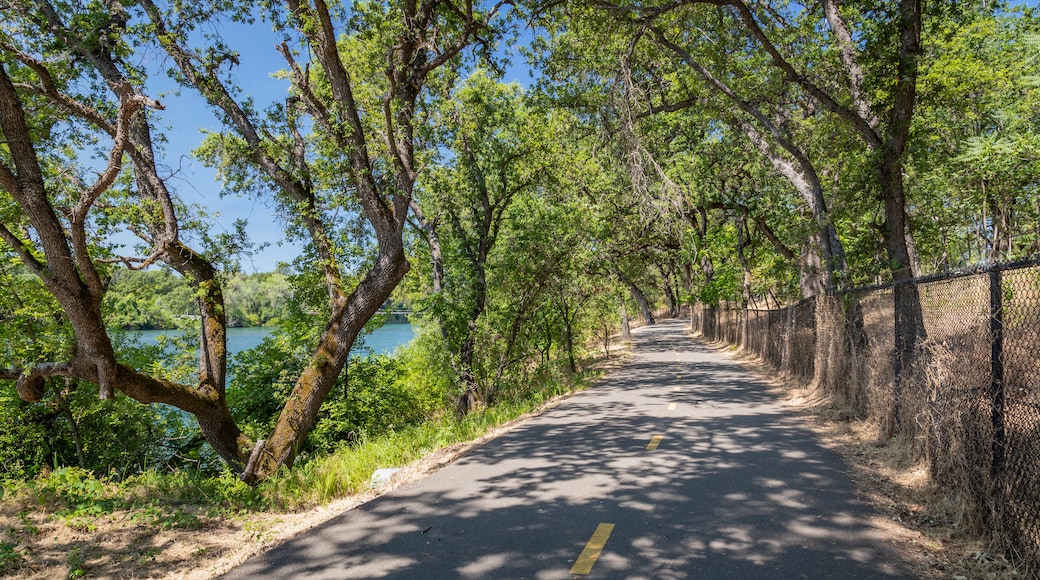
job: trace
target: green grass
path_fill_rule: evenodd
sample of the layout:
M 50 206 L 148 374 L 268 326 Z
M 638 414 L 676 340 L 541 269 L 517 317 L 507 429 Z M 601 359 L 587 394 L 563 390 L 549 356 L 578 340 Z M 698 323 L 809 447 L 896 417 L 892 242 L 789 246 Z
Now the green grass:
M 268 506 L 289 509 L 303 505 L 318 504 L 365 490 L 373 472 L 379 468 L 404 466 L 433 452 L 451 445 L 476 439 L 490 430 L 537 408 L 537 404 L 504 403 L 491 408 L 473 413 L 460 422 L 450 418 L 440 418 L 376 438 L 362 438 L 359 444 L 342 448 L 326 456 L 317 458 L 288 470 L 281 471 L 258 486 Z
M 187 470 L 164 473 L 150 471 L 119 481 L 97 476 L 78 468 L 60 468 L 33 480 L 4 482 L 3 502 L 19 502 L 31 512 L 41 508 L 51 513 L 53 518 L 75 528 L 90 531 L 96 519 L 118 511 L 126 511 L 131 521 L 161 529 L 178 528 L 197 529 L 200 524 L 196 512 L 183 506 L 194 506 L 213 516 L 227 516 L 254 511 L 291 509 L 324 503 L 366 490 L 373 471 L 385 467 L 402 467 L 431 453 L 457 443 L 470 441 L 507 422 L 537 409 L 554 396 L 586 388 L 593 377 L 587 373 L 563 380 L 558 376 L 546 377 L 522 393 L 512 393 L 513 398 L 474 412 L 460 421 L 450 417 L 436 417 L 423 423 L 374 437 L 363 437 L 354 445 L 344 445 L 332 453 L 300 461 L 291 469 L 284 469 L 254 487 L 248 486 L 230 472 L 215 476 Z M 9 560 L 17 557 L 12 548 L 0 549 L 0 559 Z

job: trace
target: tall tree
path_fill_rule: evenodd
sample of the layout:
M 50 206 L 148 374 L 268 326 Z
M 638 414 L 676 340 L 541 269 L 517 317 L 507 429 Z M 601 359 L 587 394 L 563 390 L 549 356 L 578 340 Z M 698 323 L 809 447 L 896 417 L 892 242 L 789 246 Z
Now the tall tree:
M 490 36 L 501 5 L 461 7 L 445 2 L 365 5 L 342 11 L 319 1 L 312 5 L 294 1 L 270 9 L 287 40 L 280 46 L 294 87 L 286 106 L 273 110 L 274 122 L 263 122 L 227 74 L 240 57 L 219 40 L 203 36 L 204 46 L 189 47 L 201 22 L 245 16 L 217 6 L 158 5 L 146 0 L 127 10 L 120 5 L 83 7 L 22 2 L 18 11 L 5 11 L 0 80 L 0 122 L 5 140 L 1 177 L 7 213 L 0 237 L 56 298 L 77 339 L 67 361 L 47 361 L 3 372 L 3 378 L 18 378 L 19 394 L 27 400 L 39 400 L 46 376 L 63 375 L 100 384 L 102 398 L 118 390 L 144 403 L 165 402 L 194 414 L 212 447 L 251 482 L 291 463 L 322 402 L 344 367 L 352 342 L 408 270 L 401 237 L 414 186 L 423 166 L 419 126 L 427 82 L 446 64 L 456 62 L 465 48 Z M 179 205 L 158 172 L 153 119 L 139 110 L 161 105 L 143 96 L 148 71 L 131 65 L 137 50 L 148 50 L 156 44 L 171 56 L 181 82 L 200 93 L 218 111 L 230 131 L 227 139 L 209 144 L 208 158 L 222 164 L 235 184 L 270 190 L 306 228 L 326 280 L 329 316 L 311 360 L 301 374 L 270 437 L 253 445 L 234 424 L 225 401 L 227 323 L 218 271 L 213 261 L 179 241 Z M 89 234 L 94 224 L 122 218 L 99 218 L 98 201 L 125 178 L 140 210 L 129 227 L 151 246 L 151 256 L 121 260 L 138 268 L 161 260 L 193 280 L 201 314 L 199 383 L 186 385 L 150 376 L 116 360 L 101 307 L 111 254 Z M 355 204 L 377 245 L 368 270 L 355 283 L 345 276 L 333 240 L 336 204 Z M 64 177 L 82 174 L 81 165 L 57 143 L 70 127 L 88 144 L 96 137 L 111 143 L 106 164 L 92 184 Z M 300 64 L 290 45 L 297 40 L 314 60 Z M 321 135 L 309 139 L 302 133 L 306 125 L 321 128 Z M 124 158 L 131 160 L 133 173 L 123 172 Z
M 1036 31 L 1036 18 L 1013 12 L 995 15 L 989 9 L 964 7 L 967 14 L 957 19 L 943 18 L 932 24 L 933 33 L 927 36 L 920 83 L 921 107 L 915 118 L 909 183 L 919 194 L 922 218 L 918 221 L 928 236 L 918 240 L 922 256 L 936 270 L 1032 255 L 1040 251 L 1040 209 L 1033 194 L 1040 179 L 1040 94 L 1035 63 L 1040 57 L 1040 36 Z
M 460 86 L 439 116 L 440 138 L 451 154 L 434 173 L 419 200 L 413 200 L 413 212 L 426 238 L 434 262 L 432 270 L 436 318 L 444 337 L 452 351 L 460 390 L 456 407 L 459 416 L 465 415 L 476 401 L 478 380 L 474 369 L 478 336 L 477 324 L 486 311 L 490 290 L 488 275 L 495 264 L 493 254 L 501 236 L 509 230 L 511 208 L 518 199 L 546 186 L 547 166 L 551 161 L 547 117 L 526 102 L 527 98 L 519 86 L 500 84 L 485 71 L 478 71 Z M 445 260 L 442 240 L 447 241 L 450 252 Z

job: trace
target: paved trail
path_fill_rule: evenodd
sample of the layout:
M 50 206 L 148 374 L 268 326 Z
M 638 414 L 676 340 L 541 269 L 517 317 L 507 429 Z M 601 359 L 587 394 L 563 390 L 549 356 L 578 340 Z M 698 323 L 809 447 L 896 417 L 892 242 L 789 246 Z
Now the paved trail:
M 672 579 L 717 578 L 894 578 L 908 575 L 881 532 L 869 523 L 871 511 L 856 500 L 840 457 L 825 449 L 774 397 L 727 358 L 685 337 L 679 320 L 635 330 L 635 358 L 610 379 L 474 451 L 439 472 L 346 513 L 232 571 L 226 578 L 498 578 L 559 579 L 578 577 Z

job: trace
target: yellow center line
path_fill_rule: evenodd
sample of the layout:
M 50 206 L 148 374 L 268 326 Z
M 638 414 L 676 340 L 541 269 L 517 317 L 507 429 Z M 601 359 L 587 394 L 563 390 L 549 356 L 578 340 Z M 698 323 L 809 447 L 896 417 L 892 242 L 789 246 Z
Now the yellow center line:
M 611 533 L 615 526 L 613 523 L 600 523 L 597 527 L 592 536 L 570 570 L 570 574 L 586 575 L 591 573 L 592 568 L 600 555 Z
M 667 408 L 667 410 L 675 410 L 677 406 L 677 404 L 675 403 L 670 403 Z
M 651 440 L 647 445 L 645 449 L 648 450 L 656 450 L 663 438 L 663 435 L 658 434 L 653 436 Z
M 677 386 L 672 390 L 675 392 L 679 392 L 681 388 Z

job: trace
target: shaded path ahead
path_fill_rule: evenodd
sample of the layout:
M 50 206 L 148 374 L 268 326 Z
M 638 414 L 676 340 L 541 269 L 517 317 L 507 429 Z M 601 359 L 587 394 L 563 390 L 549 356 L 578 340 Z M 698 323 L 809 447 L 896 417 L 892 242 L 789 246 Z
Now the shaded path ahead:
M 817 444 L 814 436 L 771 395 L 730 360 L 686 337 L 680 320 L 635 330 L 635 358 L 602 383 L 473 451 L 445 469 L 346 513 L 234 569 L 227 577 L 424 578 L 574 578 L 583 565 L 592 565 L 588 578 L 882 578 L 907 576 L 880 531 L 869 524 L 871 510 L 857 501 L 839 456 Z M 610 532 L 597 559 L 586 557 L 574 564 L 596 531 Z

